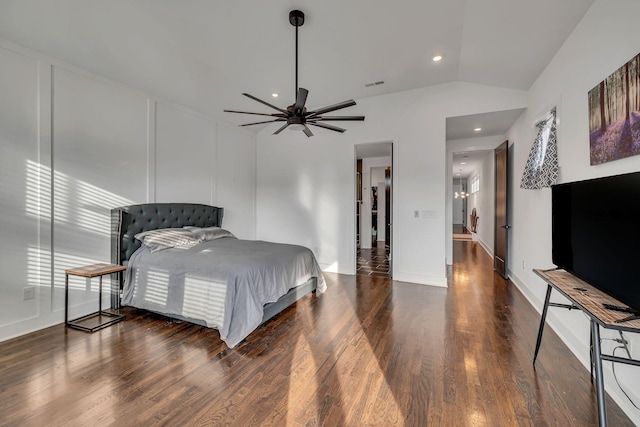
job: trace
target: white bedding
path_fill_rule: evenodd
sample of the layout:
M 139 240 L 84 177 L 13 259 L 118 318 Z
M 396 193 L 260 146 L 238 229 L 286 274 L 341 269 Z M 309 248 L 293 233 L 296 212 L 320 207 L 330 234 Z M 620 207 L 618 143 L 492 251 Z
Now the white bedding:
M 189 247 L 176 247 L 151 253 L 144 245 L 133 254 L 128 263 L 123 291 L 123 304 L 167 314 L 186 317 L 204 322 L 207 326 L 217 328 L 222 338 L 231 349 L 261 324 L 264 304 L 276 301 L 290 289 L 305 283 L 313 277 L 317 277 L 317 291 L 321 293 L 327 289 L 320 269 L 312 252 L 301 246 L 243 240 L 227 237 L 200 243 Z

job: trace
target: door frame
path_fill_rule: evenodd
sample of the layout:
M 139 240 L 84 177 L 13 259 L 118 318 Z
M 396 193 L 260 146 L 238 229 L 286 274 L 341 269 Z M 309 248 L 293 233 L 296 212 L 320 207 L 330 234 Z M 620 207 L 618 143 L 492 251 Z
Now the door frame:
M 393 219 L 395 215 L 395 209 L 396 205 L 395 201 L 396 181 L 396 164 L 395 160 L 397 157 L 395 152 L 397 146 L 392 139 L 391 141 L 374 142 L 366 143 L 358 143 L 354 144 L 353 156 L 353 180 L 352 184 L 353 194 L 352 212 L 353 218 L 352 248 L 353 260 L 352 274 L 356 276 L 357 270 L 357 229 L 356 231 L 357 223 L 356 211 L 357 209 L 357 179 L 356 175 L 357 171 L 358 151 L 358 147 L 377 145 L 388 145 L 390 149 L 389 151 L 391 171 L 390 200 L 390 217 L 386 221 L 390 221 L 389 244 L 390 248 L 389 257 L 391 275 L 391 279 L 396 275 L 394 257 L 394 230 L 395 228 Z M 368 156 L 368 158 L 374 158 L 377 156 Z M 361 197 L 365 197 L 365 191 Z M 361 217 L 363 211 L 360 209 Z M 362 234 L 360 238 L 362 242 Z

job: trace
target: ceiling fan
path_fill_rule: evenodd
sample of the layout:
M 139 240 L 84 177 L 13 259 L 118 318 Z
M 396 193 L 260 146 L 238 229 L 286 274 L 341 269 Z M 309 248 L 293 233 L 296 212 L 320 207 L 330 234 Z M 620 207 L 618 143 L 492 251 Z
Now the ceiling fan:
M 298 87 L 298 28 L 304 24 L 304 13 L 299 10 L 292 10 L 289 14 L 289 21 L 295 28 L 295 46 L 296 50 L 295 63 L 295 71 L 296 99 L 294 104 L 290 105 L 284 109 L 280 108 L 247 93 L 242 94 L 279 112 L 277 113 L 258 113 L 230 110 L 224 110 L 224 112 L 247 114 L 272 117 L 272 120 L 243 124 L 239 126 L 248 126 L 267 123 L 278 122 L 285 122 L 282 126 L 274 132 L 274 136 L 288 127 L 293 130 L 302 130 L 310 138 L 313 134 L 307 125 L 319 127 L 343 133 L 345 129 L 326 123 L 328 121 L 362 121 L 366 118 L 363 116 L 323 116 L 323 114 L 342 109 L 356 105 L 355 100 L 348 100 L 340 103 L 310 111 L 305 106 L 308 94 L 308 90 L 304 88 Z

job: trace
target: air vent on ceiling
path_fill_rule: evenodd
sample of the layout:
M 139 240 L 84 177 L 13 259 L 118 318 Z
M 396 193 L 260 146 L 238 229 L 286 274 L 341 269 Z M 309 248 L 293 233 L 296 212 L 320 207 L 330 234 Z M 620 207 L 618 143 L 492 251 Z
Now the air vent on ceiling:
M 371 87 L 381 85 L 385 83 L 384 81 L 378 81 L 374 82 L 365 84 L 365 87 Z

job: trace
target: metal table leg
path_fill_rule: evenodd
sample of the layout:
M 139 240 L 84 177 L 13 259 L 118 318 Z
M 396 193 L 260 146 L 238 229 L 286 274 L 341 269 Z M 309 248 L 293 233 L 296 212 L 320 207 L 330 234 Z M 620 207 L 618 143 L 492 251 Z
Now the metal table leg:
M 101 313 L 102 311 L 102 282 L 103 276 L 99 276 L 99 311 L 97 312 Z
M 599 426 L 603 427 L 607 426 L 607 419 L 605 401 L 603 374 L 602 365 L 602 356 L 600 343 L 599 326 L 592 318 L 591 325 L 593 344 L 593 364 L 595 365 L 596 381 L 597 402 L 598 410 Z
M 536 345 L 534 355 L 533 362 L 534 366 L 535 364 L 541 343 L 547 312 L 549 305 L 550 297 L 552 289 L 552 285 L 548 285 L 544 304 L 538 333 Z
M 65 320 L 65 325 L 68 325 L 68 286 L 69 276 L 66 272 L 65 275 Z

